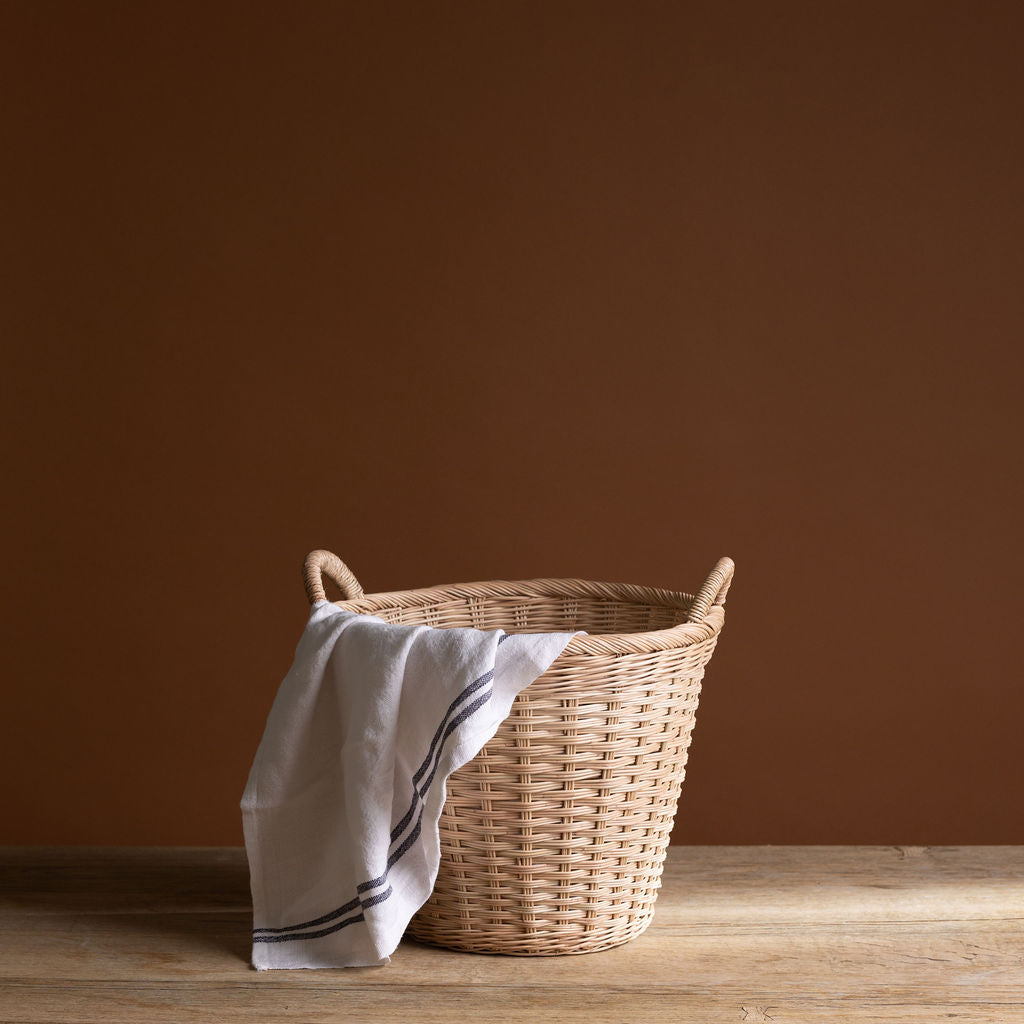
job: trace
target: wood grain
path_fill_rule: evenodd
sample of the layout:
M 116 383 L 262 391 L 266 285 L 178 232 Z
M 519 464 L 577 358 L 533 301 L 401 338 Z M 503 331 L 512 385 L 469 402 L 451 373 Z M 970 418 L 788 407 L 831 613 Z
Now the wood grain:
M 544 1022 L 752 1021 L 797 1022 L 891 1021 L 1024 1022 L 1024 847 L 672 847 L 653 925 L 644 935 L 617 949 L 575 957 L 524 959 L 448 952 L 406 941 L 385 968 L 257 973 L 248 965 L 250 906 L 244 853 L 237 849 L 11 848 L 0 851 L 0 1021 L 15 1022 L 243 1021 L 252 1019 L 446 1022 L 463 1019 Z

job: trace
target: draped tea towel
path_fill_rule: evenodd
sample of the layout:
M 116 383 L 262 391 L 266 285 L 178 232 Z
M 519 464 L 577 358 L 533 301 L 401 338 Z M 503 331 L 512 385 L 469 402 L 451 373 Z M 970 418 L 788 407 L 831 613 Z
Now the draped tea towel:
M 414 912 L 429 898 L 441 859 L 438 826 L 448 776 L 478 753 L 508 715 L 516 695 L 550 666 L 575 633 L 517 634 L 461 628 L 391 625 L 376 617 L 347 612 L 324 600 L 313 605 L 292 666 L 275 697 L 241 803 L 254 909 L 252 964 L 258 969 L 363 966 L 387 963 Z

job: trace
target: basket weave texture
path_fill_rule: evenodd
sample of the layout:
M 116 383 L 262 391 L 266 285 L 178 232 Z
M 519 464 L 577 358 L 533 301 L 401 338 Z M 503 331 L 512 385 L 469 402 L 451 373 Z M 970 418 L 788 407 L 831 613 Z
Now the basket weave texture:
M 349 569 L 331 552 L 313 551 L 306 560 L 305 577 L 309 601 L 325 600 L 324 574 L 337 583 L 346 599 L 337 606 L 393 623 L 525 632 L 585 630 L 588 635 L 574 638 L 547 671 L 517 696 L 510 714 L 484 749 L 450 777 L 440 823 L 441 863 L 433 894 L 411 921 L 407 934 L 421 941 L 466 951 L 523 955 L 550 955 L 593 952 L 621 944 L 643 932 L 651 921 L 685 768 L 703 675 L 724 624 L 724 601 L 735 569 L 731 559 L 721 558 L 696 595 L 636 586 L 565 579 L 485 582 L 367 595 Z

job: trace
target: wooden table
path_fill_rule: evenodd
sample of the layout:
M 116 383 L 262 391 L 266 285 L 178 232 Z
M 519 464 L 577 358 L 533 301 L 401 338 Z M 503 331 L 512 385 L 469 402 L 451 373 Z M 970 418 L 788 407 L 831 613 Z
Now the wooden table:
M 387 968 L 256 973 L 248 964 L 250 909 L 245 860 L 239 849 L 0 848 L 0 1021 L 164 1022 L 214 1021 L 485 1022 L 721 1022 L 732 1021 L 819 1022 L 893 1021 L 1024 1022 L 1024 847 L 675 847 L 671 851 L 654 923 L 645 935 L 615 950 L 578 957 L 512 958 L 453 953 L 404 942 Z

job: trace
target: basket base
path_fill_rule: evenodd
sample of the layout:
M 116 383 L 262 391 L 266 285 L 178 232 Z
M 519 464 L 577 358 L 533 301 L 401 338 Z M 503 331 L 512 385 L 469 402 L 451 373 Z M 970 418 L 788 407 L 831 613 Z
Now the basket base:
M 523 929 L 512 930 L 508 926 L 489 930 L 486 925 L 458 928 L 433 920 L 422 911 L 413 918 L 406 932 L 406 937 L 428 945 L 464 952 L 492 955 L 505 955 L 527 957 L 580 955 L 608 950 L 627 943 L 644 932 L 653 921 L 653 906 L 630 920 L 573 932 L 548 928 L 530 932 Z

